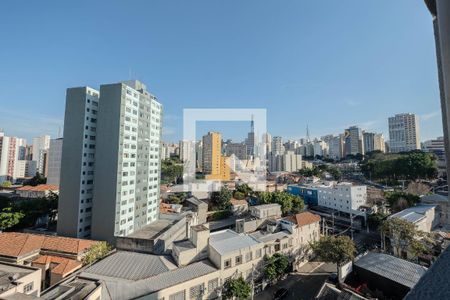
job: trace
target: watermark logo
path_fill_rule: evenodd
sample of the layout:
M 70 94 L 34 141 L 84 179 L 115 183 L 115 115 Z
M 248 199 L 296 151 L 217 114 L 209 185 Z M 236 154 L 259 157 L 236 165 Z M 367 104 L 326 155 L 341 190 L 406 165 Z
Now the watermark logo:
M 183 139 L 180 150 L 184 159 L 183 180 L 183 190 L 195 192 L 208 192 L 220 190 L 222 186 L 238 183 L 247 183 L 254 191 L 266 191 L 267 147 L 271 140 L 267 138 L 266 115 L 266 109 L 183 109 Z M 219 132 L 202 133 L 202 136 L 196 136 L 196 124 L 201 121 L 247 121 L 252 124 L 250 131 L 245 142 L 248 152 L 245 159 L 239 159 L 235 154 L 227 155 L 222 151 L 221 139 L 223 138 Z

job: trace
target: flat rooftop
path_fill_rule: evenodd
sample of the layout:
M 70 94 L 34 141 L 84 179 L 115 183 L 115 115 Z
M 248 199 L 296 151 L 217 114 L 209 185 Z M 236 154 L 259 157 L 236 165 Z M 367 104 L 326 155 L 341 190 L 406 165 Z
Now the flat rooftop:
M 166 231 L 176 223 L 180 220 L 178 219 L 173 219 L 175 220 L 167 219 L 159 219 L 147 225 L 127 236 L 127 237 L 134 238 L 143 239 L 147 239 L 151 240 L 156 238 Z
M 216 250 L 219 254 L 223 255 L 241 249 L 253 246 L 259 244 L 263 243 L 249 235 L 237 233 L 229 229 L 212 233 L 211 232 L 210 239 L 210 243 L 209 241 L 210 246 Z
M 16 287 L 15 281 L 20 281 L 21 278 L 25 276 L 35 272 L 40 269 L 25 266 L 6 263 L 0 263 L 0 293 L 7 291 L 12 288 Z

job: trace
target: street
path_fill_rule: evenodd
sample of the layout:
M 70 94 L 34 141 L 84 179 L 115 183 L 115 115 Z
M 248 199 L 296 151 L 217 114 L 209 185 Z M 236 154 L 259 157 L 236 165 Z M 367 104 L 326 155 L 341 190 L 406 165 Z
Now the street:
M 336 268 L 335 265 L 315 262 L 311 262 L 306 264 L 297 272 L 289 274 L 287 278 L 268 288 L 259 294 L 255 295 L 254 299 L 261 300 L 273 300 L 273 295 L 279 288 L 285 288 L 289 291 L 287 296 L 282 299 L 291 300 L 305 300 L 314 299 L 323 284 L 330 274 L 336 272 Z

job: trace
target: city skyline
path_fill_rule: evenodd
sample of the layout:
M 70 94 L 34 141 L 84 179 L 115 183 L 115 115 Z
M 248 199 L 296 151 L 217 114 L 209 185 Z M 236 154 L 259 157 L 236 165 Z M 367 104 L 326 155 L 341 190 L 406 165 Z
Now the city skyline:
M 0 13 L 5 24 L 24 18 L 12 31 L 4 32 L 5 46 L 0 52 L 10 59 L 3 61 L 1 76 L 5 88 L 0 91 L 2 122 L 1 126 L 9 135 L 23 137 L 29 140 L 46 132 L 54 138 L 63 130 L 65 88 L 87 85 L 98 89 L 100 84 L 133 78 L 140 79 L 168 103 L 165 113 L 163 140 L 175 142 L 181 139 L 182 113 L 183 108 L 209 107 L 264 108 L 268 110 L 268 131 L 274 136 L 282 136 L 287 139 L 297 139 L 305 136 L 307 123 L 313 137 L 339 132 L 355 124 L 366 130 L 388 134 L 387 117 L 399 113 L 416 113 L 420 119 L 423 141 L 442 135 L 433 30 L 429 25 L 429 16 L 420 2 L 400 1 L 380 1 L 343 7 L 333 2 L 324 7 L 304 3 L 286 2 L 281 5 L 272 3 L 262 7 L 251 2 L 239 5 L 235 3 L 205 4 L 194 10 L 188 3 L 175 6 L 161 2 L 146 4 L 137 13 L 134 8 L 110 3 L 107 13 L 77 20 L 82 11 L 99 9 L 104 3 L 70 5 L 56 3 L 49 12 L 33 4 L 17 11 L 14 6 L 6 13 Z M 38 31 L 32 28 L 37 16 L 45 21 Z M 120 16 L 126 21 L 109 25 L 107 19 Z M 297 121 L 295 126 L 285 126 L 284 122 L 287 118 Z M 23 55 L 24 44 L 33 46 L 34 50 Z M 111 40 L 114 32 L 122 35 L 124 39 Z M 132 45 L 135 39 L 143 40 L 139 48 Z M 21 112 L 13 109 L 18 102 L 23 104 Z M 151 8 L 153 18 L 146 18 L 146 12 Z M 87 43 L 73 43 L 83 38 Z M 248 15 L 252 13 L 252 23 L 248 22 Z M 197 23 L 191 24 L 191 18 L 196 19 Z M 66 30 L 74 35 L 63 35 Z

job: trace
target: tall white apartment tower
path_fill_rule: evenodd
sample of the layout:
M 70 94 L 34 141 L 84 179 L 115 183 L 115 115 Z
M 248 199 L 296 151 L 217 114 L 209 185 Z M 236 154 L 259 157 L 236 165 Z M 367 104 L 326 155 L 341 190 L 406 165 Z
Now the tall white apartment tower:
M 45 155 L 49 153 L 47 153 L 49 149 L 50 145 L 50 136 L 48 135 L 44 135 L 42 136 L 33 138 L 32 156 L 32 160 L 36 161 L 37 167 L 37 172 L 44 174 L 46 161 L 45 163 Z
M 58 208 L 58 216 L 57 229 L 58 235 L 75 237 L 86 238 L 91 236 L 92 209 L 94 192 L 94 170 L 96 154 L 96 143 L 99 108 L 99 92 L 89 87 L 77 87 L 67 89 L 66 96 L 65 116 L 64 125 L 64 141 L 62 145 L 59 186 L 60 190 Z
M 130 81 L 121 83 L 101 85 L 100 90 L 100 104 L 98 118 L 95 165 L 93 214 L 91 234 L 91 238 L 113 242 L 116 236 L 125 236 L 130 234 L 157 219 L 159 214 L 160 176 L 160 151 L 162 127 L 162 106 L 153 95 L 148 92 L 145 85 L 138 81 Z
M 404 113 L 402 114 L 398 114 L 388 119 L 389 131 L 389 139 L 390 137 L 389 146 L 390 152 L 395 153 L 420 149 L 420 137 L 419 120 L 417 115 L 408 113 Z

